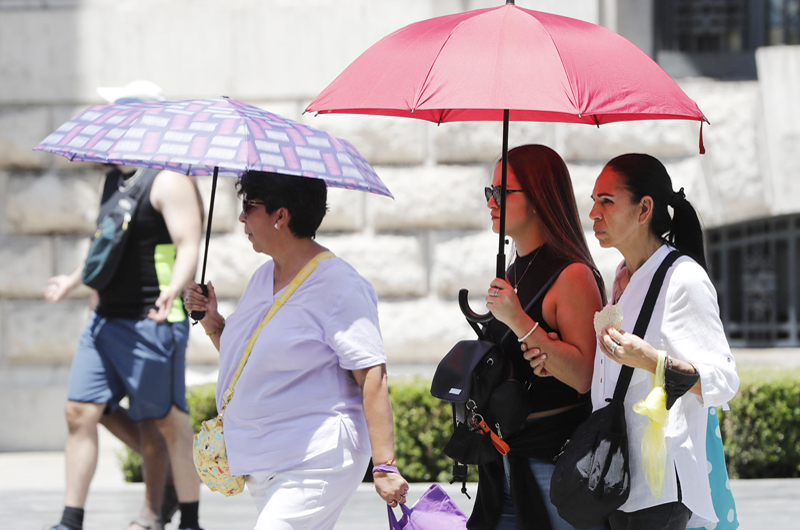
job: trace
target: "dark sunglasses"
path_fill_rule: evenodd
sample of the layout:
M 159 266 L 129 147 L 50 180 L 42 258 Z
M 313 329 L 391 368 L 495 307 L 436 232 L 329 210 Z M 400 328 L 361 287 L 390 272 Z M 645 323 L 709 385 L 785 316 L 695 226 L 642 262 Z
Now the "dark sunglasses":
M 265 205 L 265 203 L 261 201 L 253 200 L 242 200 L 242 212 L 245 218 L 247 217 L 251 210 L 255 207 L 259 205 Z
M 493 196 L 497 204 L 501 204 L 501 200 L 502 198 L 501 193 L 501 189 L 498 185 L 493 187 L 485 187 L 484 191 L 487 203 Z M 506 188 L 506 194 L 521 192 L 525 190 L 517 189 L 510 189 Z

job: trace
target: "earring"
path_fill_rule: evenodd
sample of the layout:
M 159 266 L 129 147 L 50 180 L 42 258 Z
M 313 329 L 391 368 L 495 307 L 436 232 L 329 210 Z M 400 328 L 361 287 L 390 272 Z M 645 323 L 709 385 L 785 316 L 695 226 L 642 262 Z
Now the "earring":
M 274 227 L 276 230 L 279 229 L 278 223 L 276 222 L 274 226 Z

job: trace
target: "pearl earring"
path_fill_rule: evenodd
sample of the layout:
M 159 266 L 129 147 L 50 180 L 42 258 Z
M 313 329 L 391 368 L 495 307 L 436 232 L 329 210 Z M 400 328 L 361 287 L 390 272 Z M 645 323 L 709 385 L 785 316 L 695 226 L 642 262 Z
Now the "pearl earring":
M 274 226 L 274 227 L 276 230 L 279 229 L 278 223 L 276 222 Z

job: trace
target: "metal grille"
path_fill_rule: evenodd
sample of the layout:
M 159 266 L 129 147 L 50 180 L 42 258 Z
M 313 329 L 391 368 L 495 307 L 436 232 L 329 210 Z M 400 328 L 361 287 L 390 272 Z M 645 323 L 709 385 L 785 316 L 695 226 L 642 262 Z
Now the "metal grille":
M 710 273 L 718 293 L 721 316 L 730 344 L 736 347 L 765 346 L 800 347 L 800 327 L 797 322 L 800 303 L 800 254 L 800 215 L 789 215 L 747 222 L 709 230 L 707 234 Z
M 744 45 L 747 28 L 747 0 L 662 0 L 661 21 L 663 34 L 662 49 L 667 50 L 687 52 L 710 52 L 741 51 Z

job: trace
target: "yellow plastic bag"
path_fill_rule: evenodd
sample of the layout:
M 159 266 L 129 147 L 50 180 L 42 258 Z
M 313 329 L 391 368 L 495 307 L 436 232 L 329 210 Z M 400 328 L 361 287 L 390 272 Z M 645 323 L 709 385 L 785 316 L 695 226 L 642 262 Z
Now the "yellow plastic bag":
M 633 405 L 633 412 L 649 417 L 650 423 L 644 433 L 641 446 L 641 461 L 646 481 L 652 493 L 656 498 L 660 497 L 662 492 L 666 465 L 666 453 L 665 432 L 668 422 L 669 413 L 666 408 L 666 393 L 664 389 L 664 376 L 666 352 L 659 351 L 656 372 L 653 376 L 653 388 L 646 398 Z

